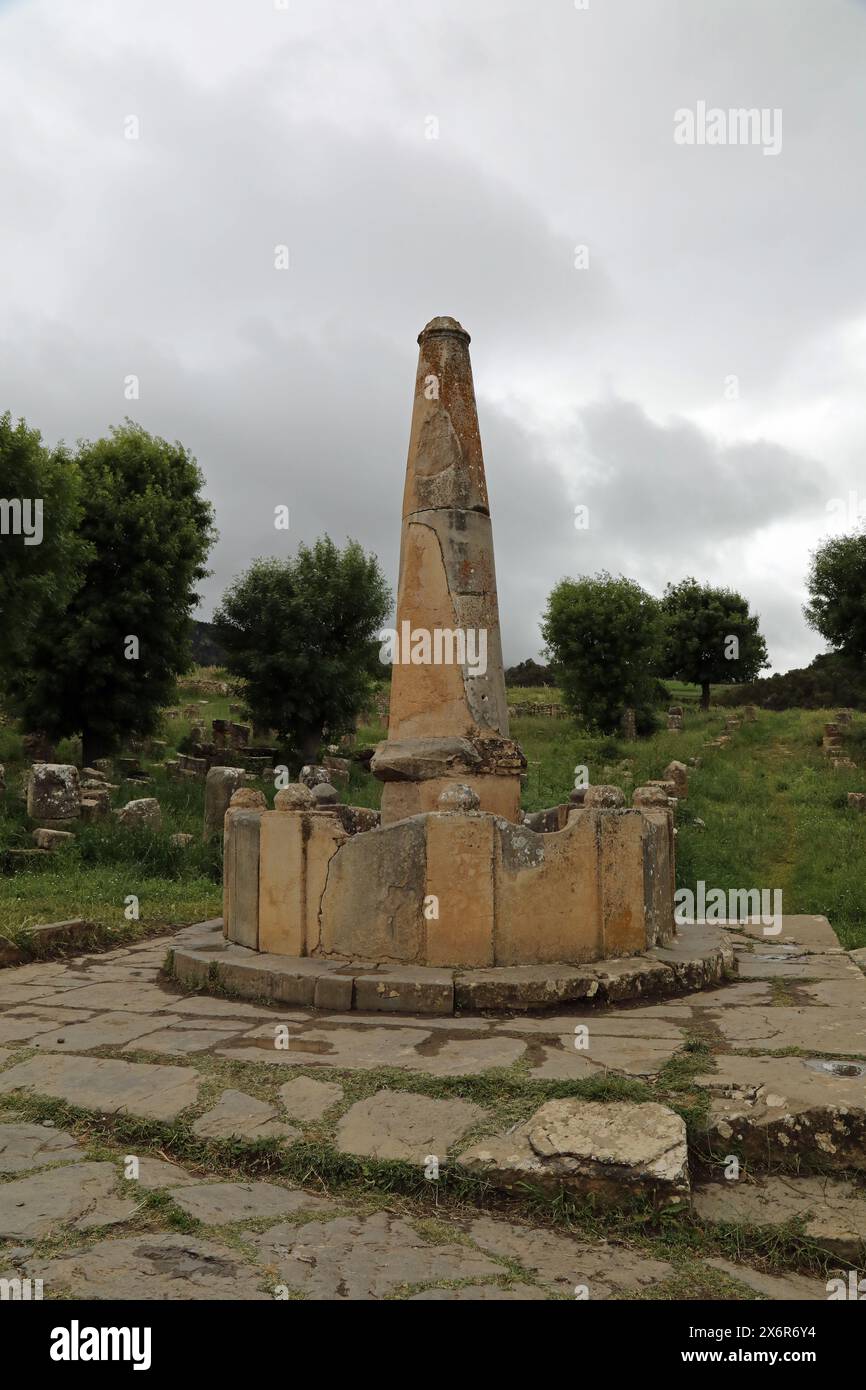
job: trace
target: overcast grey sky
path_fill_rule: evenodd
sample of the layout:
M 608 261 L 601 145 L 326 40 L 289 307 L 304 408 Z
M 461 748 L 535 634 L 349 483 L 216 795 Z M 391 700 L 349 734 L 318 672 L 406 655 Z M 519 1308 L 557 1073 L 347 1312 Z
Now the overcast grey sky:
M 257 554 L 281 553 L 324 532 L 374 548 L 395 582 L 403 478 L 419 329 L 434 315 L 454 314 L 469 329 L 494 526 L 506 661 L 539 654 L 538 619 L 551 586 L 564 575 L 620 570 L 655 591 L 688 574 L 741 589 L 761 616 L 774 670 L 805 663 L 823 646 L 800 614 L 810 549 L 845 524 L 835 499 L 866 513 L 866 256 L 866 6 L 856 0 L 587 0 L 436 0 L 185 0 L 0 0 L 0 408 L 24 415 L 50 440 L 97 436 L 126 415 L 192 449 L 203 468 L 220 532 L 200 616 L 208 617 L 225 584 Z M 781 146 L 676 144 L 674 112 L 700 104 L 781 111 Z M 290 532 L 273 529 L 275 505 L 291 507 Z M 589 529 L 574 529 L 575 505 L 589 507 Z M 275 269 L 275 246 L 288 246 L 289 269 Z M 124 380 L 139 377 L 140 399 L 125 399 Z

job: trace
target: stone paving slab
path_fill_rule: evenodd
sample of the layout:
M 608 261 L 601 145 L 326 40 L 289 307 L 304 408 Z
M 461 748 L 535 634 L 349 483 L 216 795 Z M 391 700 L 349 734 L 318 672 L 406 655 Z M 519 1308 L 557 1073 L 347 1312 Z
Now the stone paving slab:
M 275 1048 L 272 1026 L 266 1025 L 245 1037 L 247 1045 L 218 1049 L 218 1055 L 240 1060 L 292 1066 L 332 1066 L 344 1069 L 366 1069 L 384 1066 L 400 1067 L 415 1056 L 414 1048 L 431 1037 L 428 1030 L 415 1027 L 398 1029 L 370 1025 L 336 1029 L 312 1028 L 304 1032 L 302 1036 L 289 1038 L 289 1049 Z M 259 1040 L 259 1046 L 249 1046 L 250 1040 Z
M 154 984 L 137 983 L 133 991 L 126 982 L 107 982 L 94 984 L 79 984 L 74 988 L 64 991 L 62 1001 L 60 993 L 45 996 L 44 1003 L 64 1003 L 76 1008 L 114 1010 L 132 1010 L 138 1012 L 153 1013 L 166 1008 L 176 996 L 165 992 Z
M 866 1056 L 866 1007 L 859 1011 L 852 1007 L 836 1009 L 804 1006 L 798 1007 L 779 1006 L 772 1009 L 720 1010 L 714 1018 L 723 1036 L 736 1049 L 744 1050 L 757 1048 L 763 1051 L 777 1051 L 791 1047 L 807 1048 L 840 1056 Z M 866 1005 L 866 991 L 862 997 Z
M 404 1286 L 427 1285 L 449 1281 L 498 1278 L 507 1273 L 506 1267 L 479 1251 L 460 1244 L 446 1245 L 425 1241 L 406 1220 L 383 1211 L 367 1217 L 354 1216 L 300 1225 L 277 1225 L 256 1238 L 259 1259 L 278 1280 L 312 1300 L 367 1300 L 384 1298 Z
M 344 1095 L 343 1088 L 335 1083 L 321 1081 L 306 1077 L 299 1077 L 294 1080 L 283 1084 L 280 1088 L 279 1094 L 281 1102 L 290 1116 L 302 1122 L 316 1122 L 333 1105 L 342 1100 Z
M 84 1162 L 43 1170 L 36 1174 L 0 1184 L 0 1238 L 35 1240 L 54 1231 L 57 1226 L 77 1220 L 97 1206 L 99 1202 L 113 1195 L 117 1172 L 112 1162 Z
M 274 1295 L 260 1290 L 262 1271 L 245 1260 L 239 1252 L 211 1239 L 201 1239 L 185 1234 L 143 1233 L 130 1238 L 108 1239 L 56 1259 L 28 1261 L 23 1270 L 28 1277 L 43 1279 L 46 1293 L 53 1295 L 65 1288 L 73 1298 L 88 1300 L 162 1301 L 167 1300 L 195 1301 L 208 1300 L 254 1301 L 271 1300 Z
M 546 1301 L 548 1296 L 541 1288 L 527 1284 L 516 1284 L 507 1288 L 492 1284 L 486 1285 L 472 1285 L 449 1288 L 442 1287 L 425 1290 L 410 1297 L 407 1301 Z
M 736 934 L 746 940 L 762 942 L 769 950 L 768 942 L 773 942 L 776 946 L 792 944 L 817 953 L 842 951 L 838 939 L 827 918 L 823 916 L 785 914 L 781 922 L 781 933 L 768 935 L 761 922 L 740 922 L 728 929 L 731 935 Z
M 775 1301 L 826 1301 L 828 1294 L 825 1280 L 795 1274 L 771 1275 L 719 1258 L 710 1258 L 705 1263 L 744 1284 L 755 1293 Z
M 0 1093 L 8 1093 L 21 1089 L 63 1100 L 71 1104 L 103 1113 L 122 1111 L 154 1120 L 172 1120 L 184 1109 L 196 1101 L 202 1080 L 192 1069 L 50 1053 L 46 1053 L 14 1066 L 0 1075 Z
M 577 1286 L 585 1286 L 592 1301 L 636 1293 L 661 1283 L 672 1276 L 673 1268 L 665 1262 L 646 1257 L 625 1247 L 602 1241 L 593 1245 L 568 1235 L 482 1216 L 468 1224 L 467 1232 L 475 1244 L 491 1255 L 516 1261 L 525 1269 L 549 1292 L 574 1298 Z
M 442 1099 L 403 1092 L 381 1090 L 374 1095 L 355 1103 L 338 1122 L 335 1141 L 338 1150 L 352 1155 L 385 1159 L 401 1159 L 423 1166 L 431 1154 L 443 1159 L 447 1152 L 469 1129 L 487 1117 L 483 1107 L 458 1099 Z
M 332 1210 L 334 1204 L 328 1199 L 309 1194 L 299 1189 L 293 1189 L 262 1181 L 248 1183 L 222 1182 L 204 1182 L 198 1185 L 184 1185 L 174 1189 L 167 1189 L 174 1201 L 190 1216 L 210 1225 L 225 1225 L 264 1219 L 279 1220 L 289 1214 L 305 1210 Z
M 264 1138 L 278 1138 L 290 1141 L 300 1137 L 300 1131 L 280 1120 L 275 1107 L 237 1090 L 229 1089 L 222 1092 L 215 1106 L 195 1121 L 192 1127 L 194 1133 L 203 1138 L 225 1138 L 240 1137 L 253 1140 Z
M 772 1174 L 761 1178 L 703 1184 L 695 1188 L 693 1196 L 695 1211 L 700 1218 L 712 1222 L 745 1223 L 761 1226 L 777 1226 L 796 1218 L 803 1220 L 805 1234 L 828 1252 L 854 1264 L 862 1264 L 866 1253 L 866 1190 L 848 1181 L 816 1176 L 787 1176 Z
M 212 1027 L 197 1026 L 186 1028 L 174 1026 L 160 1029 L 126 1045 L 125 1051 L 145 1051 L 180 1056 L 207 1050 L 220 1044 L 224 1044 L 233 1037 L 241 1035 L 243 1026 L 227 1027 L 225 1021 L 220 1021 Z M 165 1018 L 156 1019 L 157 1024 L 165 1023 Z
M 190 1184 L 198 1184 L 202 1179 L 193 1175 L 177 1164 L 147 1155 L 138 1156 L 139 1172 L 136 1182 L 146 1189 L 161 1189 Z
M 110 1012 L 93 1017 L 82 1023 L 75 1023 L 42 1033 L 32 1039 L 32 1045 L 40 1049 L 71 1052 L 85 1051 L 102 1046 L 119 1046 L 160 1028 L 162 1020 L 144 1014 L 121 1012 Z
M 6 1174 L 30 1170 L 60 1163 L 74 1162 L 84 1158 L 84 1152 L 72 1135 L 52 1127 L 27 1123 L 0 1123 L 0 1173 Z
M 56 1029 L 58 1021 L 64 1021 L 64 1013 L 54 1009 L 45 1009 L 27 1005 L 23 1007 L 21 1012 L 11 1010 L 4 1012 L 0 1018 L 0 1042 L 25 1042 L 39 1035 Z M 68 1024 L 86 1021 L 91 1016 L 91 1012 L 84 1010 L 69 1010 Z
M 575 1033 L 562 1035 L 553 1046 L 544 1047 L 545 1059 L 531 1069 L 531 1076 L 542 1079 L 578 1077 L 601 1073 L 610 1070 L 635 1076 L 654 1077 L 679 1049 L 680 1042 L 660 1039 L 622 1036 L 597 1036 L 590 1025 L 587 1048 L 575 1048 Z

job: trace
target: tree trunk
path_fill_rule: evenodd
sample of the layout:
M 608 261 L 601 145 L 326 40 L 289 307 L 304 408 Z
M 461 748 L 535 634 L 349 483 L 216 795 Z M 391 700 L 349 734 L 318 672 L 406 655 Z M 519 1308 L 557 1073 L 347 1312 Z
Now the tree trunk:
M 322 739 L 322 729 L 309 729 L 303 733 L 299 739 L 298 746 L 302 761 L 302 765 L 315 764 L 318 754 Z
M 706 681 L 701 683 L 701 693 L 700 708 L 705 711 L 710 709 L 710 682 Z

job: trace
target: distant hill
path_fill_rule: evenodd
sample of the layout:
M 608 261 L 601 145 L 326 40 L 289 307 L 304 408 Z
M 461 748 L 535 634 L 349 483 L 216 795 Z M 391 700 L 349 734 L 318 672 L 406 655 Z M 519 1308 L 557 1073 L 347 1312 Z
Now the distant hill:
M 205 666 L 225 666 L 226 654 L 215 638 L 215 630 L 213 624 L 205 622 L 193 620 L 192 627 L 191 644 L 194 662 L 198 665 Z

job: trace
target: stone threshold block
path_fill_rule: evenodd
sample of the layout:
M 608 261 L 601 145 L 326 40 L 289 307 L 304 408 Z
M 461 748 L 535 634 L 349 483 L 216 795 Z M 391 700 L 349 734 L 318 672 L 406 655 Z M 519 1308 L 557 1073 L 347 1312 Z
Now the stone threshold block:
M 696 1084 L 709 1090 L 712 1096 L 705 1139 L 710 1165 L 722 1164 L 727 1154 L 735 1153 L 747 1160 L 753 1171 L 761 1172 L 784 1165 L 817 1172 L 866 1171 L 866 1064 L 845 1058 L 748 1056 L 740 1054 L 716 1056 L 716 1071 L 695 1077 Z
M 636 1198 L 648 1198 L 662 1208 L 685 1206 L 690 1202 L 686 1130 L 683 1118 L 667 1107 L 656 1103 L 600 1102 L 566 1099 L 547 1102 L 523 1126 L 476 1141 L 457 1158 L 458 1165 L 468 1172 L 483 1177 L 499 1190 L 520 1193 L 531 1187 L 552 1195 L 560 1192 L 591 1197 L 603 1205 L 620 1206 Z
M 357 1011 L 449 1016 L 463 1012 L 547 1010 L 573 1003 L 604 1005 L 627 1000 L 666 996 L 717 985 L 736 970 L 733 950 L 724 932 L 710 927 L 684 927 L 675 947 L 661 947 L 628 959 L 602 960 L 586 966 L 553 965 L 498 967 L 470 970 L 401 964 L 396 962 L 283 955 L 252 950 L 223 939 L 218 922 L 187 929 L 189 936 L 172 950 L 170 972 L 177 981 L 196 989 L 338 1012 Z

